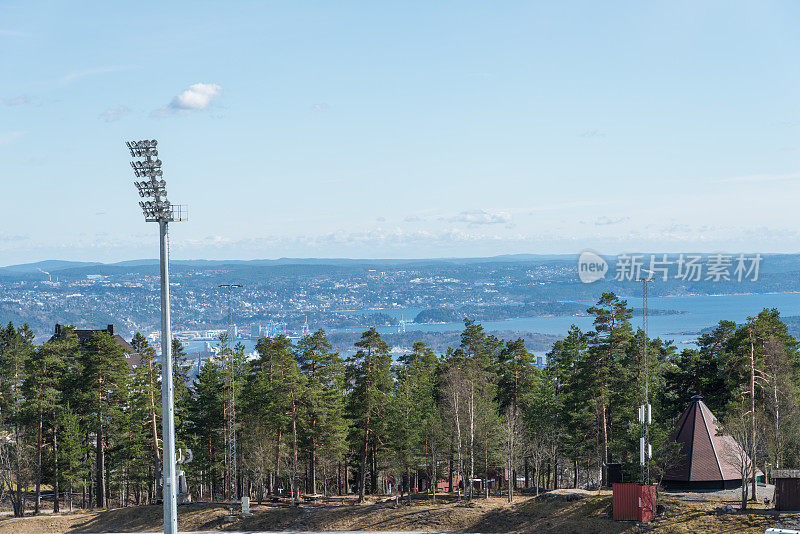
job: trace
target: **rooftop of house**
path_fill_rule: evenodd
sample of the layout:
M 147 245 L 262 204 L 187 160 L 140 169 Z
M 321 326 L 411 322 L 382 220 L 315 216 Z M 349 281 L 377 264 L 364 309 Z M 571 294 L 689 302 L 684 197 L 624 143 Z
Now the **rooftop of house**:
M 117 333 L 115 325 L 110 324 L 104 329 L 75 329 L 73 330 L 78 339 L 81 346 L 85 348 L 94 335 L 100 333 L 106 333 L 112 336 L 118 345 L 122 347 L 126 354 L 126 361 L 133 369 L 141 363 L 141 357 L 134 349 L 130 343 Z M 54 334 L 51 338 L 51 340 L 59 338 L 66 329 L 64 325 L 56 324 Z

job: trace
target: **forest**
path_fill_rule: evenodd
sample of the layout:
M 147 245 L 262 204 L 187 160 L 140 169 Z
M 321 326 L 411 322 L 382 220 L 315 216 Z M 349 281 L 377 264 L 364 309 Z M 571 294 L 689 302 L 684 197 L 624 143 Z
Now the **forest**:
M 295 341 L 282 336 L 258 340 L 255 358 L 246 358 L 243 346 L 220 336 L 217 356 L 205 363 L 197 378 L 189 379 L 185 351 L 177 339 L 173 345 L 177 447 L 192 450 L 193 461 L 182 465 L 193 500 L 224 501 L 247 495 L 259 501 L 281 494 L 297 502 L 310 495 L 391 494 L 402 498 L 418 492 L 436 500 L 437 493 L 452 492 L 465 500 L 501 494 L 512 500 L 517 490 L 537 492 L 560 487 L 594 488 L 606 483 L 608 464 L 621 464 L 625 480 L 640 481 L 638 406 L 650 402 L 654 420 L 648 431 L 654 452 L 649 467 L 655 482 L 677 453 L 668 436 L 693 395 L 701 395 L 724 429 L 745 446 L 762 472 L 800 464 L 798 392 L 800 373 L 798 346 L 775 309 L 766 309 L 741 324 L 723 320 L 698 338 L 697 346 L 680 350 L 668 340 L 647 338 L 633 309 L 613 293 L 605 293 L 586 312 L 594 318 L 593 328 L 585 332 L 573 326 L 549 351 L 543 368 L 537 366 L 523 339 L 504 341 L 486 333 L 479 323 L 466 318 L 458 345 L 438 354 L 421 342 L 395 359 L 375 328 L 364 331 L 347 355 L 335 352 L 322 329 Z M 127 363 L 124 349 L 109 335 L 101 332 L 82 345 L 72 329 L 38 346 L 28 325 L 9 324 L 0 331 L 0 498 L 18 516 L 39 511 L 137 505 L 159 501 L 161 468 L 161 402 L 159 357 L 143 336 L 136 333 L 130 344 L 141 357 L 138 366 Z M 235 463 L 229 457 L 229 396 L 235 394 Z

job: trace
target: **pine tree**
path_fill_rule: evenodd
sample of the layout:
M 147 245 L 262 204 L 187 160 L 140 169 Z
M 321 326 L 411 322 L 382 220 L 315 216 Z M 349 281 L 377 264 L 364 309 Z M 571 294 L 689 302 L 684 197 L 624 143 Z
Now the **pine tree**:
M 523 339 L 519 338 L 508 342 L 505 347 L 499 352 L 498 365 L 497 397 L 499 413 L 503 418 L 504 422 L 507 463 L 510 477 L 513 482 L 509 486 L 508 497 L 510 503 L 513 498 L 513 489 L 516 483 L 516 459 L 522 440 L 523 428 L 522 423 L 523 415 L 531 405 L 534 386 L 539 370 L 535 367 L 533 355 L 528 352 Z
M 631 311 L 625 300 L 621 300 L 612 293 L 603 293 L 597 304 L 587 310 L 594 318 L 594 331 L 587 334 L 589 349 L 587 357 L 582 359 L 581 363 L 584 383 L 591 391 L 595 391 L 598 422 L 601 435 L 601 458 L 604 466 L 611 462 L 610 444 L 612 440 L 613 416 L 612 405 L 616 406 L 615 401 L 619 392 L 617 388 L 630 383 L 629 379 L 631 370 L 626 361 L 626 350 L 632 336 L 632 328 L 630 323 Z M 607 474 L 603 468 L 603 481 L 605 482 Z
M 401 355 L 398 359 L 398 364 L 392 368 L 395 377 L 392 407 L 392 420 L 396 423 L 391 426 L 392 443 L 398 457 L 399 463 L 404 475 L 404 481 L 400 486 L 400 492 L 407 491 L 409 499 L 412 484 L 411 475 L 411 467 L 416 466 L 427 457 L 427 440 L 431 438 L 428 433 L 430 423 L 435 410 L 434 399 L 435 374 L 438 361 L 432 351 L 421 342 L 416 342 L 411 353 Z
M 71 329 L 65 329 L 60 336 L 36 348 L 27 362 L 28 371 L 24 389 L 28 400 L 27 409 L 36 431 L 36 491 L 34 505 L 34 513 L 39 513 L 41 502 L 41 490 L 46 433 L 50 433 L 52 446 L 55 452 L 58 447 L 58 411 L 63 399 L 63 393 L 69 382 L 68 372 L 72 367 L 69 362 L 74 362 L 80 355 L 78 338 Z M 58 511 L 59 496 L 58 475 L 58 463 L 54 462 L 55 475 L 52 481 L 54 493 L 54 512 Z
M 380 337 L 379 333 L 373 327 L 362 334 L 361 339 L 354 344 L 358 350 L 354 356 L 348 359 L 348 379 L 353 385 L 348 401 L 348 413 L 353 422 L 354 438 L 359 450 L 359 502 L 363 502 L 366 489 L 367 457 L 371 451 L 372 463 L 370 487 L 371 492 L 377 492 L 377 463 L 378 443 L 382 441 L 385 433 L 387 409 L 391 388 L 391 378 L 390 373 L 391 359 L 388 346 Z
M 129 368 L 126 362 L 124 350 L 109 333 L 101 332 L 95 334 L 90 340 L 86 351 L 82 353 L 82 378 L 85 416 L 93 414 L 95 419 L 94 430 L 96 438 L 96 490 L 95 494 L 97 506 L 102 507 L 106 505 L 107 482 L 106 455 L 106 445 L 114 437 L 109 435 L 114 427 L 119 421 L 121 411 L 125 404 Z
M 303 435 L 308 444 L 310 460 L 310 491 L 316 495 L 318 488 L 317 481 L 318 459 L 320 453 L 331 458 L 339 457 L 344 451 L 347 428 L 344 418 L 344 399 L 342 395 L 344 384 L 344 364 L 338 353 L 332 352 L 332 348 L 325 335 L 324 331 L 318 330 L 311 335 L 303 337 L 297 344 L 297 360 L 306 380 L 303 402 L 307 419 L 307 428 Z
M 58 458 L 61 466 L 60 470 L 61 475 L 67 486 L 69 510 L 72 511 L 73 507 L 72 495 L 76 488 L 89 474 L 89 467 L 86 460 L 88 456 L 84 439 L 84 434 L 80 425 L 80 419 L 67 403 L 61 411 L 60 416 L 60 444 Z
M 23 389 L 27 374 L 26 362 L 31 358 L 34 351 L 33 339 L 34 335 L 27 324 L 20 328 L 16 328 L 10 322 L 5 329 L 0 329 L 0 412 L 3 424 L 3 430 L 12 446 L 11 457 L 1 473 L 5 491 L 10 495 L 14 517 L 23 517 L 25 510 L 27 488 L 31 477 L 29 456 L 23 418 L 26 401 Z
M 176 434 L 178 443 L 177 446 L 184 446 L 183 441 L 185 437 L 185 430 L 191 397 L 191 393 L 189 389 L 189 377 L 190 365 L 188 364 L 186 352 L 182 343 L 177 339 L 173 339 L 172 343 L 173 371 L 174 407 Z
M 531 436 L 540 436 L 544 433 L 552 432 L 553 426 L 561 431 L 563 436 L 562 444 L 564 451 L 572 461 L 574 471 L 573 488 L 578 486 L 578 467 L 582 460 L 591 456 L 596 439 L 599 434 L 596 415 L 592 409 L 594 392 L 581 382 L 585 378 L 590 378 L 581 372 L 584 358 L 588 357 L 585 335 L 573 324 L 568 334 L 563 340 L 556 341 L 547 356 L 547 365 L 543 374 L 543 386 L 540 390 L 545 398 L 534 401 L 537 409 L 530 412 L 527 422 Z M 550 404 L 540 404 L 550 398 L 553 400 Z M 548 389 L 553 393 L 551 398 L 547 393 Z
M 291 378 L 292 362 L 296 362 L 291 340 L 282 335 L 275 338 L 261 338 L 256 347 L 259 357 L 250 364 L 250 373 L 246 386 L 246 398 L 250 404 L 247 410 L 251 421 L 261 430 L 265 438 L 274 444 L 271 450 L 273 461 L 272 467 L 273 471 L 270 478 L 270 491 L 277 491 L 281 478 L 281 469 L 282 445 L 287 432 L 291 430 L 292 418 L 292 399 L 287 386 L 287 378 Z M 289 370 L 290 377 L 286 377 Z
M 134 350 L 140 357 L 140 364 L 134 373 L 134 380 L 137 385 L 137 390 L 140 394 L 140 402 L 146 403 L 147 410 L 143 415 L 147 418 L 143 423 L 148 430 L 148 441 L 152 466 L 152 479 L 153 497 L 161 498 L 161 459 L 158 432 L 161 422 L 161 392 L 160 383 L 161 367 L 158 356 L 155 351 L 149 344 L 143 335 L 136 333 L 133 337 L 131 343 Z
M 199 485 L 208 487 L 212 500 L 223 488 L 222 481 L 225 471 L 225 433 L 226 421 L 225 417 L 226 395 L 225 373 L 220 361 L 213 359 L 203 365 L 194 383 L 194 393 L 188 416 L 188 431 L 191 436 L 194 457 L 193 470 L 199 471 Z

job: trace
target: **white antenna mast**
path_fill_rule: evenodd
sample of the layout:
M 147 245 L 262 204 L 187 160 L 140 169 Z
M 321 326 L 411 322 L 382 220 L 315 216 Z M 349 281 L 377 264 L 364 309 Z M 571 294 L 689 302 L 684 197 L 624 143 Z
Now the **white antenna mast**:
M 642 364 L 644 379 L 644 402 L 639 408 L 639 421 L 642 426 L 642 436 L 640 439 L 640 463 L 642 471 L 642 483 L 646 485 L 650 484 L 650 461 L 652 457 L 652 447 L 649 441 L 649 427 L 652 423 L 652 410 L 649 400 L 649 365 L 647 352 L 648 346 L 648 329 L 647 300 L 648 296 L 647 291 L 647 283 L 653 281 L 652 271 L 642 269 L 649 275 L 641 279 L 642 285 L 642 312 L 643 334 Z

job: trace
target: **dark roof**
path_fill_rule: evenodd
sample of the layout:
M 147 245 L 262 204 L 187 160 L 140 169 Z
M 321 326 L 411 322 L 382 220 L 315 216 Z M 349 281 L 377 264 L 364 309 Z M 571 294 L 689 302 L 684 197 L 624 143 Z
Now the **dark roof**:
M 100 333 L 106 333 L 112 336 L 118 345 L 122 347 L 126 354 L 125 358 L 130 367 L 137 367 L 141 362 L 141 356 L 133 349 L 132 345 L 116 332 L 115 325 L 111 324 L 104 329 L 75 329 L 74 332 L 77 337 L 82 348 L 86 347 L 94 335 Z M 57 323 L 55 327 L 55 332 L 51 339 L 52 340 L 59 338 L 62 332 L 63 326 Z
M 677 482 L 710 482 L 736 480 L 742 480 L 739 464 L 741 458 L 747 458 L 746 453 L 731 436 L 720 432 L 717 420 L 709 409 L 702 401 L 702 397 L 694 396 L 689 406 L 679 418 L 676 429 L 670 439 L 682 444 L 680 460 L 674 465 L 666 469 L 663 480 Z
M 796 479 L 800 478 L 800 470 L 796 469 L 773 469 L 771 472 L 771 478 L 776 479 Z

